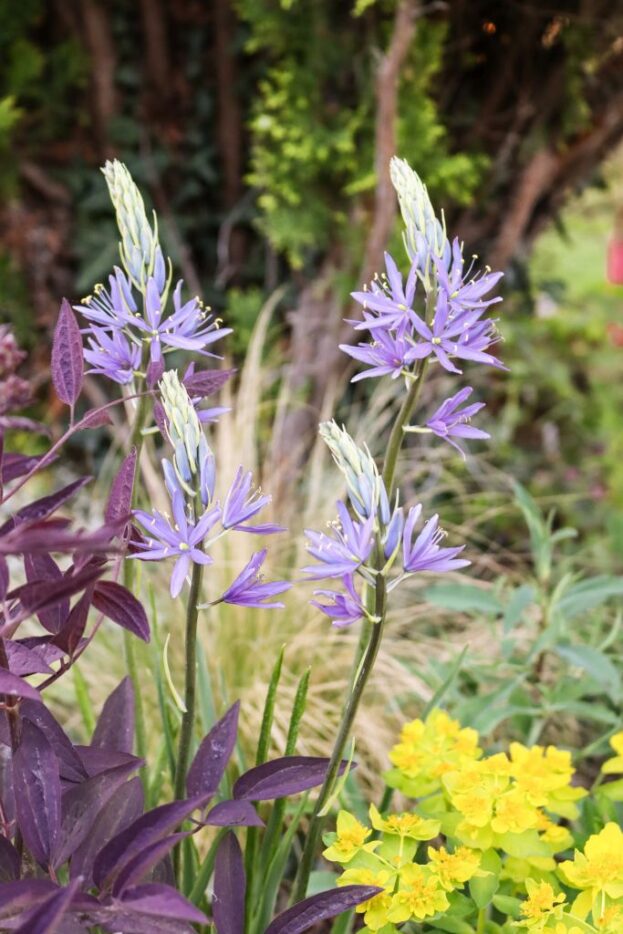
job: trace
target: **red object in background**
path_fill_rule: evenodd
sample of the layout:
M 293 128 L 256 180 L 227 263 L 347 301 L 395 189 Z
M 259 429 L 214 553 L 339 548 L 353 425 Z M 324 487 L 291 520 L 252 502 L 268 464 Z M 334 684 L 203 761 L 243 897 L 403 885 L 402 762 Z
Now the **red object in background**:
M 623 239 L 618 237 L 610 241 L 608 248 L 607 267 L 607 278 L 612 284 L 623 285 Z

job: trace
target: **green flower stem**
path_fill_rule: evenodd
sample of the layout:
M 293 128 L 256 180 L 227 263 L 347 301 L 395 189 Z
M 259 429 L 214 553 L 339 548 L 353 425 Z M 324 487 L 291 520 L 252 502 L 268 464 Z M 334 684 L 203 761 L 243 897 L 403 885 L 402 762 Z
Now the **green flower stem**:
M 383 468 L 382 476 L 391 502 L 398 456 L 404 439 L 404 431 L 410 420 L 418 400 L 427 370 L 428 358 L 426 358 L 417 365 L 409 390 L 403 402 L 391 432 Z
M 124 648 L 127 668 L 133 688 L 135 703 L 135 724 L 137 753 L 140 758 L 145 759 L 147 748 L 147 741 L 144 712 L 142 700 L 141 685 L 136 658 L 134 636 L 128 631 L 124 629 Z M 147 418 L 149 395 L 143 393 L 139 397 L 130 437 L 129 448 L 136 447 L 136 453 L 135 472 L 133 480 L 133 486 L 132 505 L 135 505 L 137 493 L 137 479 L 143 442 L 143 432 Z M 123 584 L 128 590 L 133 591 L 135 579 L 135 565 L 133 561 L 126 559 L 123 564 Z M 142 385 L 137 389 L 142 390 Z
M 198 602 L 200 595 L 203 573 L 203 565 L 195 563 L 193 567 L 187 607 L 185 638 L 185 687 L 184 698 L 185 710 L 182 719 L 179 741 L 175 781 L 175 800 L 182 800 L 186 794 L 185 786 L 191 751 L 196 707 Z
M 309 879 L 324 820 L 321 812 L 330 800 L 339 771 L 340 765 L 364 690 L 374 666 L 381 642 L 385 618 L 386 602 L 386 583 L 383 574 L 378 574 L 375 592 L 375 615 L 381 620 L 372 626 L 369 640 L 363 656 L 360 668 L 351 692 L 345 704 L 338 732 L 326 775 L 314 808 L 295 883 L 293 901 L 297 902 L 305 897 Z
M 487 916 L 487 912 L 486 908 L 481 908 L 478 913 L 477 924 L 476 930 L 477 934 L 485 934 L 486 928 Z
M 186 795 L 186 779 L 191 755 L 196 706 L 197 660 L 197 637 L 198 607 L 203 575 L 203 566 L 194 562 L 187 608 L 185 638 L 185 688 L 184 699 L 185 709 L 182 718 L 179 740 L 174 789 L 176 800 L 182 800 Z M 180 870 L 181 866 L 182 848 L 181 843 L 176 846 L 173 855 L 173 862 L 175 878 L 181 881 Z

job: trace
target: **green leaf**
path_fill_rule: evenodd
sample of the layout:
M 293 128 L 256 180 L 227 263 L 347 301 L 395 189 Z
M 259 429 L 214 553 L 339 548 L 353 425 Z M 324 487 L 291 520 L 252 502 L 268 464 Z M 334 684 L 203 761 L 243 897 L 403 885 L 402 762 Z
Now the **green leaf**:
M 475 876 L 469 881 L 469 890 L 472 898 L 479 909 L 486 907 L 491 901 L 496 892 L 499 887 L 499 879 L 497 874 L 486 870 L 483 875 Z
M 623 779 L 612 781 L 601 786 L 598 793 L 609 800 L 615 802 L 623 802 Z
M 534 603 L 537 597 L 536 589 L 531 584 L 524 584 L 513 590 L 505 610 L 503 622 L 505 632 L 509 631 L 520 622 L 522 616 L 527 607 Z
M 520 899 L 505 895 L 499 895 L 495 894 L 492 900 L 494 907 L 502 913 L 514 919 L 520 918 L 521 905 L 522 903 Z
M 468 646 L 465 646 L 460 653 L 456 660 L 452 665 L 448 674 L 442 683 L 437 689 L 425 707 L 422 716 L 424 718 L 434 709 L 439 706 L 440 702 L 445 696 L 454 682 L 461 669 L 463 661 L 467 653 Z
M 612 597 L 623 595 L 623 577 L 603 575 L 581 581 L 568 588 L 558 603 L 558 608 L 568 619 L 599 606 Z
M 462 919 L 455 918 L 447 914 L 437 919 L 428 920 L 429 925 L 437 929 L 454 934 L 474 934 L 474 927 Z
M 424 599 L 434 605 L 449 610 L 468 613 L 484 613 L 488 615 L 500 615 L 503 609 L 498 597 L 491 591 L 475 585 L 467 584 L 439 583 L 428 587 L 424 592 Z
M 570 665 L 580 669 L 596 680 L 603 690 L 617 700 L 621 698 L 621 674 L 609 657 L 598 650 L 586 645 L 557 645 L 552 648 L 559 656 Z

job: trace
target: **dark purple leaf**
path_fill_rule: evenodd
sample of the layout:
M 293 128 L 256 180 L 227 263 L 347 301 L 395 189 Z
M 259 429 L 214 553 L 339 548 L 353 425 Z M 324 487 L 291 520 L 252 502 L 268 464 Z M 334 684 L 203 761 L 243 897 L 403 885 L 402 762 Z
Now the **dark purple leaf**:
M 72 878 L 81 875 L 87 886 L 91 885 L 93 866 L 97 855 L 114 836 L 121 833 L 138 819 L 143 812 L 144 800 L 142 784 L 140 778 L 135 778 L 115 791 L 111 798 L 100 812 L 89 835 L 73 855 L 70 869 Z
M 83 590 L 98 579 L 104 571 L 104 567 L 97 565 L 90 565 L 74 574 L 68 574 L 57 582 L 38 582 L 23 585 L 12 592 L 11 597 L 18 597 L 27 614 L 38 613 L 44 609 L 60 604 L 68 597 Z
M 125 784 L 131 773 L 139 767 L 140 760 L 129 764 L 116 767 L 100 773 L 82 783 L 67 790 L 63 796 L 61 809 L 62 817 L 57 846 L 53 854 L 53 865 L 57 867 L 62 865 L 82 844 L 90 832 L 100 812 L 119 787 Z
M 236 742 L 240 704 L 237 701 L 211 729 L 201 743 L 188 772 L 186 786 L 189 795 L 208 794 L 212 795 L 216 793 Z
M 101 749 L 96 747 L 77 745 L 74 748 L 79 755 L 84 766 L 89 776 L 92 777 L 111 768 L 136 763 L 142 764 L 139 758 L 129 754 L 113 751 L 109 749 Z
M 16 929 L 16 934 L 54 934 L 59 931 L 63 918 L 70 907 L 72 900 L 78 889 L 79 880 L 75 880 L 66 887 L 59 889 L 53 894 L 46 898 L 44 902 L 24 919 L 22 924 Z
M 6 695 L 14 698 L 18 697 L 25 698 L 35 701 L 42 702 L 41 696 L 37 690 L 17 675 L 0 668 L 0 694 Z
M 0 601 L 4 601 L 9 588 L 10 578 L 7 559 L 0 555 Z
M 88 410 L 80 420 L 79 425 L 80 429 L 93 429 L 105 426 L 112 425 L 112 420 L 108 410 L 101 407 Z
M 136 448 L 134 446 L 125 458 L 113 480 L 104 513 L 106 522 L 113 522 L 129 515 L 131 511 L 134 482 L 135 478 L 137 454 Z
M 49 437 L 51 433 L 50 429 L 41 423 L 30 418 L 22 416 L 8 416 L 4 415 L 0 417 L 0 431 L 7 430 L 14 430 L 30 432 L 41 434 Z M 48 455 L 44 455 L 46 458 Z
M 70 520 L 56 518 L 44 522 L 21 524 L 13 531 L 0 537 L 0 554 L 10 555 L 15 554 L 50 552 L 65 553 L 71 552 L 92 555 L 97 553 L 108 554 L 120 551 L 119 547 L 112 544 L 112 539 L 120 532 L 121 528 L 105 525 L 91 533 L 80 530 L 75 531 L 69 528 Z
M 204 823 L 208 825 L 228 827 L 239 826 L 264 826 L 264 823 L 259 816 L 250 801 L 244 800 L 232 800 L 219 803 L 212 808 L 204 820 Z
M 190 832 L 181 832 L 166 837 L 149 846 L 127 863 L 117 877 L 112 889 L 112 897 L 118 897 L 126 889 L 141 882 L 152 869 L 165 858 L 177 843 L 188 836 Z
M 23 559 L 27 582 L 31 583 L 43 581 L 57 583 L 63 580 L 63 574 L 54 560 L 49 554 L 42 553 L 38 554 L 26 554 Z M 70 607 L 69 599 L 67 597 L 54 606 L 37 614 L 39 620 L 45 629 L 51 633 L 57 633 L 60 629 L 68 616 Z
M 233 788 L 233 795 L 236 799 L 259 800 L 269 800 L 284 797 L 304 791 L 323 784 L 329 763 L 329 758 L 298 756 L 288 756 L 279 758 L 250 769 L 237 780 Z M 343 773 L 349 763 L 343 760 L 340 765 L 339 774 Z
M 84 364 L 82 338 L 79 326 L 68 300 L 63 299 L 54 334 L 51 357 L 51 371 L 52 379 L 57 395 L 61 401 L 73 407 L 79 396 L 82 388 L 84 373 Z
M 36 652 L 42 660 L 44 662 L 49 665 L 61 659 L 65 653 L 52 643 L 53 636 L 47 635 L 43 636 L 35 636 L 25 637 L 17 640 L 19 644 Z
M 75 604 L 69 613 L 65 622 L 54 638 L 54 645 L 62 651 L 72 657 L 82 641 L 92 601 L 93 591 L 92 586 L 88 586 L 80 598 Z
M 204 914 L 172 887 L 156 883 L 147 883 L 125 890 L 121 902 L 125 908 L 130 908 L 134 911 L 144 914 L 201 924 L 207 924 L 208 920 Z
M 88 776 L 80 758 L 66 734 L 53 716 L 43 704 L 24 699 L 21 704 L 21 714 L 37 726 L 47 739 L 53 748 L 59 763 L 60 777 L 65 781 L 75 783 L 84 781 Z
M 265 934 L 300 934 L 323 920 L 335 917 L 380 893 L 383 889 L 373 886 L 349 885 L 337 889 L 319 893 L 300 902 L 278 915 L 266 929 Z
M 0 835 L 0 884 L 4 884 L 8 882 L 13 882 L 19 878 L 21 860 L 17 851 L 11 842 L 5 837 Z
M 146 847 L 168 835 L 196 809 L 206 804 L 207 796 L 203 795 L 192 799 L 164 804 L 145 814 L 111 840 L 99 853 L 94 865 L 93 878 L 100 889 L 110 884 L 129 860 L 142 851 Z
M 165 369 L 163 361 L 161 360 L 154 362 L 150 361 L 146 373 L 146 382 L 149 389 L 153 389 L 163 376 Z
M 234 368 L 227 370 L 204 370 L 185 374 L 182 381 L 190 396 L 194 398 L 204 398 L 218 391 L 231 377 L 235 372 Z
M 246 881 L 242 852 L 234 832 L 228 832 L 219 844 L 215 860 L 214 891 L 212 908 L 217 934 L 244 934 Z
M 122 902 L 113 902 L 106 908 L 88 912 L 88 921 L 93 925 L 97 924 L 103 930 L 112 934 L 156 934 L 195 934 L 196 929 L 186 922 L 151 915 L 133 911 L 131 907 L 125 908 Z
M 153 406 L 153 414 L 154 420 L 161 434 L 167 438 L 166 417 L 163 405 L 160 401 L 156 400 Z
M 40 865 L 47 866 L 57 843 L 60 828 L 61 806 L 61 787 L 58 761 L 51 746 L 43 732 L 28 719 L 22 718 L 22 731 L 20 744 L 14 755 L 13 764 L 15 786 L 20 789 L 16 796 L 16 808 L 19 827 L 27 847 Z
M 25 676 L 37 673 L 44 673 L 49 674 L 53 671 L 38 651 L 31 649 L 17 641 L 11 640 L 7 640 L 5 646 L 9 667 L 12 674 L 19 676 Z
M 29 909 L 40 903 L 50 895 L 55 893 L 59 890 L 52 882 L 46 879 L 25 879 L 0 885 L 0 918 L 5 919 L 16 915 L 24 909 Z
M 131 592 L 121 585 L 112 581 L 103 581 L 96 585 L 93 595 L 93 605 L 102 613 L 111 620 L 140 638 L 147 643 L 150 638 L 149 625 L 145 611 L 141 604 Z
M 5 453 L 2 462 L 1 473 L 2 471 L 2 482 L 6 484 L 30 472 L 36 465 L 42 461 L 45 455 L 25 455 L 14 453 Z
M 129 677 L 125 677 L 109 696 L 104 704 L 91 741 L 91 746 L 131 754 L 134 746 L 134 736 L 135 704 L 132 683 Z
M 67 485 L 54 493 L 34 501 L 21 509 L 0 528 L 0 535 L 5 534 L 11 530 L 19 523 L 27 521 L 38 521 L 46 518 L 51 515 L 76 492 L 92 479 L 89 477 L 83 477 Z

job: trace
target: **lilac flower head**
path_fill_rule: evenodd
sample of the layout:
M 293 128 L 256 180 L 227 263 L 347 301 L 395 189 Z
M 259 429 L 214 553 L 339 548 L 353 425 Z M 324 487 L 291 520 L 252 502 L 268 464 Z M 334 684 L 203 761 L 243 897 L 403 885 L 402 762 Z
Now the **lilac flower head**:
M 355 327 L 359 329 L 366 328 L 373 330 L 377 328 L 395 329 L 402 333 L 409 326 L 409 314 L 413 314 L 413 303 L 415 295 L 417 279 L 417 261 L 412 265 L 405 285 L 395 262 L 389 253 L 385 253 L 386 274 L 381 279 L 375 278 L 370 285 L 370 289 L 351 293 L 353 298 L 363 306 L 365 312 L 370 311 L 374 314 L 366 314 L 364 322 L 356 322 Z
M 115 265 L 114 272 L 109 277 L 109 289 L 100 283 L 94 287 L 93 294 L 86 297 L 80 305 L 73 306 L 75 310 L 88 320 L 100 326 L 110 329 L 120 329 L 133 325 L 138 312 L 130 283 L 121 269 Z
M 366 610 L 359 595 L 356 590 L 353 574 L 345 574 L 341 579 L 346 591 L 320 590 L 314 591 L 314 595 L 328 598 L 330 602 L 324 603 L 314 600 L 310 603 L 332 620 L 332 625 L 336 627 L 345 627 L 357 621 L 366 615 Z
M 252 492 L 252 472 L 245 473 L 240 466 L 226 497 L 222 513 L 222 524 L 225 529 L 231 529 L 259 534 L 271 534 L 276 532 L 283 531 L 283 527 L 273 524 L 248 525 L 248 520 L 259 513 L 271 500 L 270 496 L 262 495 L 259 488 Z
M 304 531 L 310 543 L 307 546 L 308 553 L 320 563 L 304 567 L 303 571 L 315 579 L 331 578 L 353 573 L 366 562 L 370 555 L 374 544 L 374 514 L 364 522 L 353 521 L 344 503 L 338 502 L 337 507 L 339 519 L 339 526 L 334 528 L 332 535 L 309 530 Z
M 264 582 L 261 577 L 260 570 L 267 553 L 266 548 L 255 553 L 234 581 L 217 602 L 221 602 L 236 605 L 259 608 L 283 608 L 284 604 L 280 602 L 266 602 L 268 598 L 282 593 L 292 587 L 289 582 L 282 581 Z
M 444 401 L 426 423 L 427 427 L 440 438 L 446 440 L 456 448 L 465 459 L 465 453 L 458 443 L 452 440 L 454 437 L 461 438 L 487 439 L 491 436 L 485 431 L 473 427 L 468 423 L 472 417 L 484 407 L 485 403 L 473 403 L 466 406 L 461 410 L 461 406 L 469 397 L 473 391 L 472 387 L 465 387 L 448 399 Z
M 151 514 L 140 510 L 134 510 L 133 514 L 147 533 L 146 546 L 130 556 L 140 560 L 155 561 L 173 557 L 177 558 L 170 581 L 170 592 L 173 599 L 179 595 L 192 563 L 208 565 L 213 561 L 200 547 L 207 534 L 220 519 L 220 510 L 216 505 L 209 509 L 195 523 L 188 519 L 183 494 L 177 489 L 172 496 L 172 508 L 174 524 L 155 509 Z
M 493 273 L 488 269 L 484 272 L 472 275 L 475 257 L 469 267 L 465 271 L 461 245 L 456 237 L 452 245 L 452 257 L 451 262 L 445 262 L 441 259 L 436 259 L 435 264 L 437 273 L 438 285 L 447 295 L 451 311 L 455 315 L 465 311 L 477 309 L 483 312 L 492 304 L 502 301 L 501 297 L 484 298 L 504 276 L 502 272 Z
M 83 351 L 85 360 L 92 368 L 87 372 L 105 376 L 113 381 L 123 385 L 130 383 L 134 378 L 141 365 L 141 354 L 140 347 L 130 342 L 121 330 L 115 329 L 109 331 L 94 324 L 88 330 L 88 346 Z
M 441 572 L 457 570 L 470 564 L 472 562 L 456 557 L 464 550 L 464 546 L 445 548 L 440 547 L 440 542 L 446 534 L 439 527 L 439 518 L 437 514 L 426 522 L 423 529 L 413 542 L 413 536 L 415 527 L 419 520 L 423 508 L 418 504 L 410 509 L 405 524 L 403 534 L 403 564 L 405 573 L 414 573 L 422 571 Z
M 421 358 L 433 355 L 446 370 L 453 373 L 462 373 L 451 361 L 451 356 L 504 369 L 503 365 L 494 357 L 485 351 L 497 340 L 494 322 L 490 320 L 478 321 L 483 309 L 479 308 L 455 315 L 451 309 L 448 294 L 442 289 L 438 295 L 434 318 L 431 327 L 415 314 L 413 318 L 414 328 L 421 340 L 417 343 L 418 355 Z
M 374 329 L 372 343 L 361 343 L 355 346 L 340 344 L 340 349 L 355 359 L 370 366 L 372 368 L 354 376 L 351 382 L 356 382 L 366 378 L 371 378 L 390 375 L 393 379 L 397 378 L 417 360 L 429 355 L 430 351 L 421 345 L 416 345 L 406 336 L 401 336 L 383 328 Z

